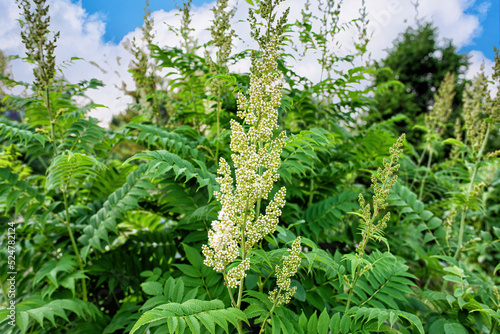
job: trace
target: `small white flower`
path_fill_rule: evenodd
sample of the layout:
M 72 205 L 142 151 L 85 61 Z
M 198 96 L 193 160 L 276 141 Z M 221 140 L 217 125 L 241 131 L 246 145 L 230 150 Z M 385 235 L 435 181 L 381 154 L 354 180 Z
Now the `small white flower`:
M 220 191 L 214 193 L 216 199 L 221 203 L 222 208 L 218 215 L 218 220 L 212 222 L 212 228 L 209 232 L 209 244 L 203 246 L 204 263 L 220 272 L 226 272 L 226 266 L 232 263 L 239 255 L 239 245 L 244 241 L 247 252 L 268 234 L 274 232 L 285 203 L 286 189 L 282 188 L 266 208 L 265 215 L 260 214 L 255 217 L 255 206 L 258 201 L 267 199 L 279 176 L 277 172 L 281 163 L 280 156 L 285 143 L 286 133 L 282 132 L 277 138 L 272 139 L 274 130 L 278 128 L 278 112 L 276 108 L 280 105 L 283 82 L 281 73 L 277 71 L 278 43 L 274 37 L 268 44 L 261 61 L 256 64 L 257 73 L 251 74 L 248 97 L 238 92 L 238 116 L 250 127 L 247 132 L 235 119 L 230 121 L 232 158 L 235 169 L 235 180 L 233 180 L 229 164 L 221 157 L 217 181 L 220 185 Z M 244 258 L 240 264 L 226 274 L 228 287 L 238 287 L 250 266 L 249 258 Z

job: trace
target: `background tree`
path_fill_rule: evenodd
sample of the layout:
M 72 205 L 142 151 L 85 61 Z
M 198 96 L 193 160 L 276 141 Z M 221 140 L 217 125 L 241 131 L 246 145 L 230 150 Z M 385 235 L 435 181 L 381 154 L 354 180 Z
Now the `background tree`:
M 138 82 L 137 87 L 165 94 L 169 122 L 155 122 L 151 98 L 139 98 L 115 128 L 106 129 L 87 113 L 99 104 L 79 105 L 74 98 L 103 84 L 94 78 L 75 84 L 45 74 L 54 73 L 49 56 L 55 47 L 48 26 L 48 11 L 44 0 L 22 0 L 23 41 L 29 44 L 26 60 L 36 71 L 34 89 L 1 100 L 23 111 L 19 122 L 0 115 L 0 268 L 0 334 L 237 333 L 481 333 L 500 334 L 500 275 L 500 151 L 491 150 L 488 143 L 498 140 L 500 124 L 500 95 L 493 97 L 484 73 L 478 76 L 463 92 L 463 108 L 452 109 L 457 73 L 450 70 L 442 84 L 430 80 L 445 62 L 443 49 L 428 53 L 421 66 L 430 91 L 417 94 L 397 70 L 382 62 L 378 69 L 353 66 L 344 74 L 336 62 L 318 84 L 296 74 L 284 59 L 278 62 L 278 42 L 290 34 L 285 0 L 259 0 L 249 13 L 252 35 L 260 44 L 259 50 L 231 56 L 230 12 L 226 0 L 219 0 L 214 8 L 212 47 L 212 61 L 181 46 L 152 45 L 136 58 L 137 80 L 151 73 L 147 64 L 157 64 L 157 73 L 168 73 L 161 89 Z M 422 132 L 418 146 L 394 137 L 394 118 L 362 128 L 358 116 L 371 107 L 374 88 L 361 84 L 368 72 L 391 71 L 377 87 L 377 95 L 397 88 L 413 109 L 406 110 L 408 133 Z M 333 37 L 334 23 L 323 29 L 304 21 L 297 27 L 313 53 L 331 52 L 314 38 Z M 222 66 L 244 58 L 252 60 L 252 73 L 234 73 Z M 360 31 L 360 43 L 347 59 L 358 57 L 363 50 L 363 15 L 349 26 Z M 452 110 L 459 113 L 453 137 L 445 132 Z M 500 88 L 500 55 L 496 53 L 493 81 Z M 323 8 L 334 13 L 337 2 L 322 0 Z M 3 82 L 28 88 L 32 85 L 4 78 Z M 188 9 L 182 21 L 186 25 L 191 15 Z M 419 111 L 422 95 L 429 99 Z
M 16 120 L 20 120 L 20 117 L 18 113 L 12 110 L 8 107 L 7 103 L 4 99 L 7 94 L 6 89 L 9 85 L 8 66 L 8 59 L 0 49 L 0 112 L 4 112 L 6 117 L 12 118 Z
M 368 125 L 390 118 L 397 114 L 402 114 L 421 123 L 423 116 L 434 103 L 434 94 L 448 72 L 454 74 L 457 79 L 453 104 L 454 113 L 449 121 L 453 123 L 460 107 L 462 95 L 465 85 L 464 74 L 469 64 L 467 55 L 457 53 L 456 47 L 452 45 L 451 41 L 445 41 L 441 47 L 438 40 L 437 29 L 430 23 L 420 25 L 416 28 L 410 27 L 395 40 L 393 48 L 389 50 L 386 58 L 373 63 L 375 68 L 374 85 L 378 88 L 375 95 L 374 104 L 366 118 Z M 400 122 L 398 126 L 399 133 L 406 132 L 409 140 L 413 142 L 422 136 L 407 127 L 408 122 Z

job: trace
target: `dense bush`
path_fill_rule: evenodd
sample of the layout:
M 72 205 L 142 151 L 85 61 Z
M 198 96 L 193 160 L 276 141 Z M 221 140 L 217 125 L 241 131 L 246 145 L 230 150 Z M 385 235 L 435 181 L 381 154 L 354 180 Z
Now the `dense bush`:
M 366 11 L 360 10 L 361 18 L 345 24 L 360 30 L 352 56 L 339 58 L 327 45 L 344 26 L 340 22 L 341 5 L 327 2 L 320 7 L 324 17 L 315 17 L 305 7 L 302 22 L 287 24 L 288 9 L 277 6 L 283 1 L 261 0 L 250 13 L 250 28 L 260 50 L 232 56 L 233 33 L 228 24 L 233 14 L 224 0 L 215 4 L 211 43 L 205 58 L 190 34 L 190 1 L 182 9 L 181 48 L 152 45 L 152 21 L 147 10 L 142 35 L 149 45 L 146 49 L 132 44 L 135 61 L 132 70 L 136 84 L 135 103 L 108 128 L 86 115 L 96 104 L 78 105 L 74 98 L 103 85 L 96 79 L 72 85 L 56 77 L 54 54 L 58 35 L 49 34 L 47 8 L 43 0 L 30 8 L 28 0 L 17 1 L 25 9 L 22 38 L 27 50 L 27 60 L 35 65 L 31 96 L 2 96 L 0 127 L 0 201 L 2 245 L 0 330 L 4 333 L 372 333 L 500 333 L 500 295 L 497 288 L 500 253 L 499 186 L 499 152 L 495 147 L 500 119 L 500 95 L 492 99 L 485 76 L 481 73 L 465 88 L 457 111 L 456 85 L 464 80 L 460 73 L 446 73 L 436 92 L 419 92 L 432 97 L 421 119 L 386 113 L 378 122 L 366 112 L 380 107 L 380 96 L 387 96 L 387 87 L 381 84 L 365 90 L 355 88 L 372 73 L 379 79 L 387 68 L 354 67 L 355 59 L 367 52 Z M 281 48 L 290 46 L 290 34 L 297 34 L 302 44 L 294 47 L 317 51 L 323 75 L 318 84 L 298 75 L 287 64 Z M 252 59 L 252 71 L 248 74 L 231 73 L 227 64 L 243 57 Z M 406 118 L 405 128 L 418 134 L 419 142 L 406 141 L 397 123 Z M 500 58 L 497 53 L 494 79 L 498 87 Z M 335 66 L 340 63 L 353 65 L 345 74 Z M 3 75 L 3 85 L 23 85 Z M 321 23 L 321 31 L 314 31 L 312 22 Z M 391 87 L 405 84 L 391 79 Z M 164 79 L 158 73 L 164 69 L 169 73 Z

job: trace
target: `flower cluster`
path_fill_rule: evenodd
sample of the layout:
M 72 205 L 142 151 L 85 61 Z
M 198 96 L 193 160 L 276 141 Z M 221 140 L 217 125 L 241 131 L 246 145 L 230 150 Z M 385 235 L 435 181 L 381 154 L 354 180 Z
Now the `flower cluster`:
M 35 85 L 38 89 L 42 90 L 47 88 L 54 77 L 56 72 L 55 65 L 55 57 L 54 53 L 56 40 L 59 36 L 59 32 L 55 33 L 52 40 L 49 39 L 49 28 L 50 18 L 48 14 L 49 5 L 46 5 L 46 0 L 39 0 L 33 1 L 35 6 L 35 10 L 31 11 L 32 5 L 31 0 L 15 0 L 22 13 L 24 20 L 21 25 L 22 29 L 21 34 L 22 40 L 27 50 L 26 55 L 37 65 L 33 71 L 35 78 Z
M 441 137 L 446 129 L 445 125 L 453 112 L 452 106 L 455 95 L 455 75 L 448 72 L 442 82 L 437 94 L 434 94 L 434 105 L 432 109 L 425 117 L 425 124 L 429 131 L 435 132 Z
M 246 258 L 237 266 L 229 270 L 227 275 L 226 277 L 227 281 L 227 285 L 231 288 L 235 288 L 240 286 L 242 278 L 246 277 L 246 272 L 250 267 L 250 262 L 249 258 Z
M 278 129 L 278 113 L 276 108 L 280 106 L 282 83 L 281 73 L 277 71 L 278 47 L 277 39 L 273 37 L 264 51 L 261 61 L 255 63 L 248 93 L 249 97 L 239 93 L 238 106 L 238 115 L 248 127 L 247 129 L 235 120 L 231 120 L 231 142 L 232 158 L 235 169 L 235 180 L 233 180 L 230 166 L 224 158 L 220 159 L 217 181 L 220 185 L 220 190 L 215 192 L 215 198 L 223 205 L 217 220 L 212 222 L 208 245 L 203 245 L 204 263 L 215 270 L 224 273 L 228 287 L 238 287 L 245 276 L 245 271 L 249 269 L 250 262 L 246 256 L 253 246 L 268 234 L 274 232 L 285 203 L 286 188 L 281 188 L 267 206 L 264 214 L 260 214 L 260 200 L 266 200 L 279 176 L 277 172 L 281 162 L 280 157 L 286 138 L 285 131 L 272 140 L 274 130 Z M 226 267 L 238 258 L 241 248 L 241 263 L 226 273 Z
M 461 141 L 462 141 L 462 125 L 459 117 L 457 117 L 455 122 L 454 129 L 454 136 L 456 140 Z M 453 166 L 458 161 L 460 154 L 460 149 L 458 145 L 453 145 L 453 146 L 450 153 L 450 161 L 451 159 Z
M 495 47 L 494 49 L 495 55 L 494 60 L 495 58 L 495 63 L 493 69 L 493 73 L 492 78 L 496 86 L 497 90 L 496 95 L 492 102 L 492 109 L 490 113 L 490 117 L 492 118 L 493 122 L 497 123 L 500 122 L 500 50 Z
M 405 133 L 398 138 L 398 139 L 394 145 L 389 149 L 390 159 L 384 158 L 383 163 L 384 169 L 379 167 L 376 174 L 373 174 L 371 178 L 373 191 L 375 195 L 373 199 L 373 205 L 375 209 L 374 216 L 381 210 L 385 209 L 389 205 L 386 202 L 390 189 L 395 183 L 399 177 L 393 173 L 397 172 L 400 166 L 397 162 L 399 161 L 399 156 L 402 152 L 401 148 L 405 140 Z M 372 217 L 368 216 L 366 217 L 370 218 Z
M 296 287 L 290 288 L 291 281 L 290 277 L 294 276 L 300 264 L 301 260 L 299 256 L 301 252 L 300 245 L 301 240 L 300 235 L 293 243 L 291 249 L 287 249 L 290 255 L 286 257 L 283 257 L 283 264 L 276 268 L 277 276 L 277 287 L 269 293 L 269 298 L 272 302 L 276 302 L 276 305 L 287 304 L 296 291 Z
M 232 48 L 232 40 L 235 34 L 234 29 L 231 29 L 230 20 L 234 15 L 235 10 L 233 9 L 227 10 L 228 6 L 228 0 L 218 0 L 212 9 L 214 16 L 210 29 L 212 40 L 212 45 L 217 48 L 215 62 L 209 55 L 208 51 L 206 51 L 205 57 L 209 66 L 210 66 L 212 72 L 217 73 L 227 73 L 227 64 Z M 213 83 L 214 87 L 218 85 L 218 81 L 216 78 Z
M 287 19 L 291 8 L 286 9 L 278 20 L 276 20 L 277 13 L 275 12 L 276 8 L 285 0 L 263 0 L 259 2 L 259 9 L 257 10 L 251 8 L 249 9 L 250 33 L 253 39 L 258 42 L 259 45 L 263 50 L 266 45 L 268 45 L 271 39 L 276 39 L 278 43 L 282 42 L 285 38 L 284 33 L 287 27 Z M 268 23 L 265 30 L 261 35 L 261 30 L 260 28 L 262 25 L 258 23 L 258 20 L 255 14 L 258 14 L 263 21 Z M 276 25 L 269 24 L 276 21 Z
M 466 132 L 466 140 L 474 152 L 480 157 L 485 149 L 488 135 L 493 128 L 500 122 L 500 89 L 498 90 L 496 96 L 492 97 L 488 88 L 488 80 L 482 67 L 480 72 L 473 80 L 472 86 L 468 85 L 465 90 L 463 99 L 464 103 L 462 116 L 464 120 Z M 500 87 L 500 51 L 495 48 L 495 63 L 492 78 L 498 89 Z M 486 157 L 493 157 L 497 155 L 494 153 Z
M 390 212 L 387 212 L 385 216 L 375 225 L 375 221 L 380 211 L 385 209 L 388 205 L 386 201 L 391 188 L 396 183 L 398 176 L 393 174 L 397 172 L 400 166 L 397 162 L 399 161 L 399 156 L 402 152 L 401 148 L 405 140 L 405 133 L 398 138 L 394 145 L 390 149 L 390 159 L 384 158 L 383 165 L 385 169 L 378 168 L 377 173 L 372 175 L 372 187 L 374 192 L 373 203 L 373 214 L 370 205 L 366 203 L 362 194 L 359 195 L 359 203 L 361 208 L 358 215 L 362 218 L 361 224 L 363 239 L 357 249 L 358 254 L 362 254 L 369 239 L 373 239 L 378 241 L 385 240 L 380 236 L 386 227 L 390 217 Z
M 483 71 L 475 77 L 472 86 L 468 85 L 464 93 L 464 103 L 462 115 L 465 123 L 466 133 L 466 139 L 475 152 L 479 151 L 487 131 L 487 124 L 484 119 L 486 115 L 485 112 L 485 108 L 487 105 L 486 101 L 489 96 L 487 84 L 487 79 Z

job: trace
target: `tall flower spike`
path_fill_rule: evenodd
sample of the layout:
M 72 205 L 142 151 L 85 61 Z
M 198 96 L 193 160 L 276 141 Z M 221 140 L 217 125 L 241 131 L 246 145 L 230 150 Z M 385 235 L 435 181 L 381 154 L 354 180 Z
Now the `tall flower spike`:
M 52 40 L 49 39 L 49 29 L 50 17 L 48 14 L 49 7 L 46 3 L 46 0 L 33 0 L 35 7 L 33 12 L 31 0 L 15 0 L 22 13 L 24 20 L 21 25 L 22 29 L 21 34 L 22 40 L 27 50 L 26 55 L 37 65 L 33 71 L 35 78 L 35 86 L 41 90 L 46 89 L 50 84 L 54 77 L 56 72 L 55 65 L 55 57 L 54 53 L 56 40 L 59 36 L 59 32 L 55 33 Z
M 297 271 L 301 261 L 300 256 L 301 251 L 300 246 L 301 240 L 300 236 L 293 242 L 291 250 L 288 248 L 289 256 L 283 258 L 283 264 L 276 268 L 277 276 L 277 286 L 274 290 L 269 293 L 269 299 L 277 305 L 285 304 L 289 303 L 291 298 L 294 294 L 297 288 L 298 287 L 290 287 L 291 281 L 290 277 L 294 276 Z
M 212 228 L 209 232 L 209 245 L 203 245 L 204 263 L 219 272 L 224 273 L 228 287 L 239 287 L 250 265 L 247 255 L 254 245 L 263 239 L 266 235 L 274 232 L 285 203 L 286 189 L 281 188 L 267 206 L 264 214 L 260 214 L 260 201 L 268 199 L 270 193 L 279 176 L 277 172 L 281 163 L 280 156 L 287 136 L 284 131 L 273 140 L 273 130 L 278 128 L 278 112 L 276 108 L 280 106 L 282 83 L 282 75 L 277 69 L 277 59 L 279 58 L 277 38 L 272 38 L 263 52 L 261 60 L 254 63 L 254 71 L 251 75 L 248 97 L 240 93 L 238 97 L 238 116 L 243 119 L 243 123 L 249 126 L 247 130 L 235 120 L 231 120 L 231 141 L 232 159 L 235 167 L 234 180 L 228 163 L 221 157 L 217 181 L 220 185 L 220 190 L 215 192 L 215 196 L 222 206 L 218 219 L 212 222 Z M 236 266 L 228 270 L 226 267 L 235 261 L 241 253 L 241 262 Z
M 468 85 L 465 90 L 463 99 L 464 101 L 463 111 L 462 115 L 465 123 L 466 133 L 466 140 L 475 152 L 479 151 L 487 130 L 487 124 L 484 119 L 486 118 L 485 109 L 487 105 L 487 100 L 489 96 L 487 84 L 487 79 L 482 68 L 481 71 L 474 79 L 472 86 Z
M 493 73 L 492 78 L 497 89 L 496 96 L 492 99 L 491 104 L 489 115 L 494 123 L 500 123 L 500 50 L 495 47 L 494 49 L 495 55 L 494 60 L 495 58 L 495 63 L 493 69 Z
M 402 151 L 402 147 L 405 140 L 405 134 L 402 134 L 393 146 L 389 149 L 390 155 L 389 159 L 384 158 L 383 163 L 384 168 L 378 168 L 377 174 L 372 174 L 372 187 L 374 192 L 373 203 L 373 214 L 370 204 L 367 204 L 362 194 L 359 195 L 359 203 L 361 208 L 356 214 L 361 217 L 360 229 L 361 229 L 363 238 L 357 249 L 358 256 L 362 257 L 367 244 L 370 239 L 386 242 L 382 236 L 384 228 L 385 229 L 390 218 L 390 212 L 387 212 L 385 216 L 376 222 L 377 217 L 381 211 L 385 209 L 388 205 L 387 200 L 390 190 L 396 182 L 398 177 L 393 173 L 397 172 L 400 166 L 397 162 Z
M 234 29 L 231 29 L 230 20 L 234 15 L 234 9 L 228 9 L 228 0 L 218 0 L 212 10 L 214 15 L 214 19 L 210 29 L 212 40 L 212 44 L 216 49 L 215 60 L 212 59 L 206 50 L 206 60 L 214 73 L 227 73 L 227 64 L 232 47 L 232 43 L 235 33 Z M 212 84 L 216 86 L 218 83 L 216 78 Z
M 445 77 L 440 86 L 438 93 L 433 95 L 435 102 L 432 109 L 425 117 L 425 123 L 429 131 L 435 132 L 440 136 L 442 136 L 446 128 L 446 124 L 451 115 L 453 110 L 452 108 L 453 100 L 455 96 L 455 74 L 448 72 Z

